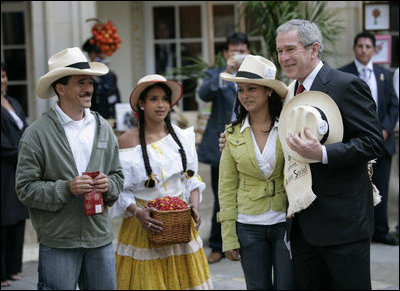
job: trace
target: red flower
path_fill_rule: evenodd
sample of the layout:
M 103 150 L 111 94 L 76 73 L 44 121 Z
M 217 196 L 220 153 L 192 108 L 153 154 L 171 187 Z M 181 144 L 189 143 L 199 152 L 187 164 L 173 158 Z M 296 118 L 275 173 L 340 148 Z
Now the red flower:
M 110 56 L 120 47 L 121 40 L 117 32 L 116 28 L 113 24 L 111 20 L 106 23 L 102 23 L 97 19 L 88 19 L 85 21 L 96 21 L 91 30 L 93 37 L 94 38 L 90 41 L 93 45 L 95 43 L 102 51 L 104 53 Z
M 380 15 L 381 14 L 379 9 L 377 8 L 373 10 L 372 13 L 372 14 L 374 18 L 378 18 Z

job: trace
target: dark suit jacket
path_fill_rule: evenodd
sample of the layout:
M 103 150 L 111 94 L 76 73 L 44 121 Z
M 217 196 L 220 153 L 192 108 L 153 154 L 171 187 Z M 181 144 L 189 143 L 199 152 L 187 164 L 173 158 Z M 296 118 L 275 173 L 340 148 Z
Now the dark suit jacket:
M 219 139 L 220 133 L 225 131 L 225 125 L 231 123 L 232 114 L 237 94 L 235 86 L 233 82 L 225 82 L 226 86 L 221 88 L 219 81 L 220 81 L 219 74 L 225 70 L 225 68 L 218 68 L 214 69 L 207 70 L 202 86 L 200 87 L 199 94 L 200 99 L 206 102 L 212 102 L 212 107 L 211 114 L 207 123 L 203 137 L 197 151 L 199 161 L 208 164 L 218 168 L 221 154 L 219 150 Z
M 15 98 L 6 97 L 16 113 L 24 123 L 24 128 L 20 131 L 15 121 L 8 111 L 2 106 L 1 109 L 1 226 L 15 224 L 19 221 L 28 218 L 28 212 L 27 207 L 20 202 L 16 194 L 15 187 L 15 174 L 17 162 L 18 150 L 18 145 L 23 132 L 27 125 L 25 119 L 25 115 L 21 106 Z
M 370 238 L 373 231 L 373 200 L 371 183 L 367 171 L 367 162 L 382 155 L 383 147 L 383 138 L 381 132 L 381 127 L 376 112 L 376 107 L 367 84 L 356 76 L 333 69 L 324 64 L 314 80 L 310 90 L 323 92 L 330 96 L 336 103 L 341 113 L 344 127 L 344 136 L 342 142 L 326 145 L 328 164 L 316 163 L 310 164 L 312 176 L 312 188 L 317 197 L 315 201 L 306 209 L 295 215 L 298 224 L 303 232 L 306 239 L 314 245 L 321 246 L 335 245 Z
M 378 65 L 373 64 L 373 69 L 377 83 L 378 93 L 378 115 L 382 128 L 386 129 L 389 134 L 388 138 L 384 141 L 384 146 L 387 153 L 392 156 L 396 153 L 396 146 L 394 130 L 399 114 L 399 105 L 398 100 L 395 94 L 393 86 L 393 77 L 391 71 L 384 68 Z M 354 62 L 349 64 L 338 69 L 358 76 L 357 68 Z

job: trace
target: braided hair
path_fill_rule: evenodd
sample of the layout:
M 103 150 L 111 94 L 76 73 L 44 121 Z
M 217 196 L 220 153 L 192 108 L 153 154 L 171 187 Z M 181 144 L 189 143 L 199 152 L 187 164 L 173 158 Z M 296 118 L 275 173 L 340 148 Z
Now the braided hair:
M 139 121 L 139 139 L 141 146 L 142 154 L 144 162 L 146 173 L 149 179 L 145 181 L 145 188 L 154 188 L 158 181 L 152 172 L 152 169 L 149 160 L 145 138 L 145 125 L 144 110 L 139 109 L 138 115 Z M 185 151 L 182 144 L 173 128 L 171 122 L 170 113 L 169 111 L 164 120 L 169 134 L 170 134 L 179 147 L 179 152 L 181 156 L 183 170 L 182 174 L 185 174 L 185 178 L 191 178 L 194 174 L 194 170 L 187 170 L 187 160 Z M 139 99 L 144 101 L 147 94 L 150 90 L 156 87 L 163 89 L 167 96 L 169 104 L 171 104 L 171 100 L 172 90 L 168 86 L 163 83 L 156 83 L 148 87 L 141 93 Z
M 272 121 L 270 127 L 266 132 L 270 132 L 272 129 L 274 125 L 274 121 L 278 121 L 283 105 L 282 100 L 278 94 L 277 94 L 273 89 L 270 97 L 268 97 L 268 104 L 269 112 Z M 242 104 L 241 104 L 237 94 L 234 110 L 236 120 L 232 122 L 232 126 L 229 129 L 231 134 L 233 131 L 233 127 L 238 124 L 242 124 L 242 123 L 246 116 L 248 112 Z

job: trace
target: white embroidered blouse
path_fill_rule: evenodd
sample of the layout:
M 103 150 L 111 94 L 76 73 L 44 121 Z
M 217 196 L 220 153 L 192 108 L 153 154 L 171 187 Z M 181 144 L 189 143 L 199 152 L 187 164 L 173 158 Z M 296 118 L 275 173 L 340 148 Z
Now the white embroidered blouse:
M 111 218 L 127 217 L 132 216 L 131 212 L 127 211 L 127 207 L 132 203 L 136 203 L 136 199 L 148 201 L 161 197 L 169 196 L 173 197 L 180 196 L 188 203 L 190 192 L 198 188 L 200 193 L 200 202 L 206 185 L 197 174 L 198 170 L 198 160 L 195 145 L 195 135 L 193 127 L 182 129 L 174 125 L 172 125 L 185 150 L 187 161 L 187 170 L 193 170 L 195 173 L 193 177 L 188 179 L 182 174 L 183 168 L 182 161 L 178 145 L 170 134 L 158 141 L 151 144 L 147 145 L 147 151 L 152 172 L 159 181 L 154 188 L 145 188 L 145 182 L 148 178 L 145 168 L 140 145 L 132 148 L 121 149 L 119 155 L 121 164 L 125 178 L 123 190 L 120 194 L 118 199 L 109 210 L 109 214 Z

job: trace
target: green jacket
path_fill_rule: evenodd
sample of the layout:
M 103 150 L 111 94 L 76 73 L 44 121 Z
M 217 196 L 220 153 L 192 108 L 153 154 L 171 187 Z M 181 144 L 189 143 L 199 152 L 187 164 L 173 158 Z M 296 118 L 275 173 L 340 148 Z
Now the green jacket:
M 279 139 L 277 137 L 276 146 L 276 163 L 273 171 L 268 179 L 263 175 L 258 165 L 255 154 L 250 128 L 246 128 L 241 134 L 240 130 L 242 125 L 235 125 L 233 133 L 229 133 L 226 129 L 226 144 L 221 156 L 219 172 L 219 182 L 218 191 L 220 207 L 220 211 L 218 214 L 218 221 L 221 222 L 221 227 L 223 242 L 223 251 L 240 248 L 236 232 L 236 222 L 238 212 L 248 215 L 255 215 L 263 213 L 269 210 L 274 210 L 280 212 L 286 212 L 287 200 L 283 183 L 284 175 L 283 171 L 284 167 L 284 158 Z
M 118 142 L 108 122 L 98 114 L 94 112 L 97 126 L 91 155 L 87 171 L 99 171 L 108 175 L 109 185 L 109 191 L 103 194 L 104 210 L 103 214 L 88 216 L 84 215 L 82 195 L 73 195 L 69 188 L 69 183 L 77 176 L 81 176 L 76 167 L 73 155 L 62 124 L 53 108 L 51 108 L 36 121 L 26 129 L 20 141 L 18 163 L 16 173 L 16 191 L 21 202 L 28 206 L 32 222 L 37 234 L 39 242 L 50 247 L 61 248 L 91 248 L 103 246 L 112 242 L 113 238 L 111 223 L 108 214 L 107 206 L 111 206 L 116 201 L 123 186 L 124 178 L 120 164 Z

